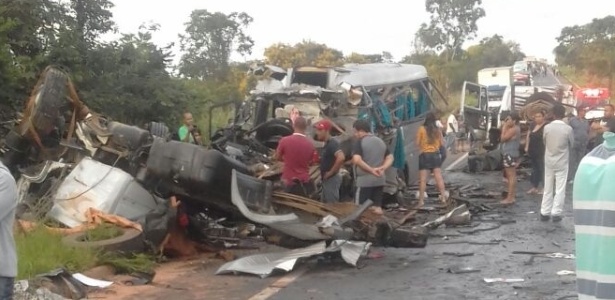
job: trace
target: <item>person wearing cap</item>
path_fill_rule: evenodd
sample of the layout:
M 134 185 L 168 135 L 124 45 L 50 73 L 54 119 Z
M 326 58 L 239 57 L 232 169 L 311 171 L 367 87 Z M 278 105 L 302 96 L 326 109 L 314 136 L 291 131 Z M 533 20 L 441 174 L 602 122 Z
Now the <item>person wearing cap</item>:
M 315 150 L 314 146 L 311 140 L 306 137 L 305 133 L 308 125 L 305 118 L 298 116 L 293 123 L 294 133 L 281 139 L 278 144 L 274 158 L 284 162 L 281 178 L 285 186 L 284 190 L 289 193 L 309 197 L 314 189 L 310 179 L 309 169 L 312 161 Z
M 575 176 L 578 167 L 581 160 L 585 155 L 587 151 L 587 146 L 589 142 L 590 126 L 589 121 L 585 117 L 588 107 L 584 106 L 577 107 L 577 115 L 569 117 L 568 124 L 573 128 L 574 144 L 570 153 L 568 180 L 571 184 Z
M 338 202 L 340 197 L 339 192 L 342 180 L 339 171 L 344 162 L 345 158 L 344 154 L 341 149 L 338 141 L 332 138 L 330 131 L 333 125 L 330 120 L 321 120 L 314 125 L 317 139 L 325 143 L 320 158 L 320 168 L 322 183 L 321 202 L 333 203 Z

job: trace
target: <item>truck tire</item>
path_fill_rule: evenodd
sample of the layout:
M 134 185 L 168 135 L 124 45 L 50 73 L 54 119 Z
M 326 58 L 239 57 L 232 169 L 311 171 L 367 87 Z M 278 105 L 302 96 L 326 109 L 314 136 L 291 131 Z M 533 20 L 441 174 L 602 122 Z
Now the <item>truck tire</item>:
M 550 103 L 554 103 L 556 102 L 554 97 L 550 94 L 546 92 L 537 92 L 539 93 L 535 93 L 529 96 L 526 102 L 526 105 L 540 100 L 549 102 Z
M 145 242 L 143 233 L 137 229 L 131 228 L 119 228 L 123 232 L 120 236 L 106 240 L 94 241 L 85 241 L 86 232 L 72 234 L 68 235 L 62 239 L 64 245 L 77 248 L 96 248 L 111 252 L 123 252 L 130 253 L 143 251 L 145 248 Z
M 31 119 L 34 126 L 38 131 L 44 133 L 53 129 L 58 124 L 58 120 L 62 117 L 64 110 L 68 107 L 68 103 L 67 99 L 69 78 L 67 74 L 58 69 L 53 68 L 49 68 L 43 75 L 42 81 L 37 88 L 37 92 L 31 101 L 35 101 L 32 112 Z

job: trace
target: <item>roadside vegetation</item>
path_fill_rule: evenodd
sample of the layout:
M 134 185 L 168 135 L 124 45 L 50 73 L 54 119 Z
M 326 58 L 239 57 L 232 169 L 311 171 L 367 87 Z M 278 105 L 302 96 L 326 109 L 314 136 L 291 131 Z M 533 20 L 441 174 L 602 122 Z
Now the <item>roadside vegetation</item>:
M 119 273 L 132 273 L 136 272 L 147 273 L 152 271 L 156 263 L 155 258 L 146 254 L 126 255 L 118 253 L 108 253 L 92 248 L 78 248 L 68 247 L 62 243 L 62 235 L 51 231 L 41 225 L 28 232 L 19 232 L 15 234 L 15 238 L 18 252 L 18 279 L 26 279 L 59 268 L 65 268 L 72 272 L 82 272 L 96 266 L 103 265 L 110 265 Z M 86 235 L 88 240 L 94 241 L 112 238 L 122 233 L 117 227 L 110 225 L 102 225 L 88 231 Z
M 37 227 L 33 230 L 27 233 L 19 232 L 15 236 L 18 252 L 18 279 L 30 278 L 42 273 L 48 272 L 59 267 L 64 267 L 70 271 L 82 271 L 95 266 L 97 263 L 99 253 L 93 249 L 66 247 L 62 242 L 62 235 L 51 232 L 43 227 Z

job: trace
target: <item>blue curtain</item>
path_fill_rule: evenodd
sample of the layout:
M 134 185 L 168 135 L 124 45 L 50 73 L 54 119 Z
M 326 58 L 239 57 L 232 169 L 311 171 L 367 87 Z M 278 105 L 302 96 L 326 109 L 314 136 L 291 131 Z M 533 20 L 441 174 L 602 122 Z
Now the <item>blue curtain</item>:
M 395 105 L 396 112 L 395 112 L 397 119 L 404 121 L 409 119 L 409 116 L 407 107 L 408 105 L 407 100 L 407 96 L 405 95 L 401 95 L 396 98 Z
M 401 170 L 405 167 L 406 157 L 404 147 L 404 140 L 401 128 L 398 128 L 396 134 L 396 142 L 393 155 L 394 155 L 394 159 L 393 166 L 394 167 Z
M 423 114 L 429 111 L 430 110 L 428 97 L 425 91 L 421 90 L 419 95 L 419 99 L 417 103 L 418 107 L 418 110 L 417 115 Z

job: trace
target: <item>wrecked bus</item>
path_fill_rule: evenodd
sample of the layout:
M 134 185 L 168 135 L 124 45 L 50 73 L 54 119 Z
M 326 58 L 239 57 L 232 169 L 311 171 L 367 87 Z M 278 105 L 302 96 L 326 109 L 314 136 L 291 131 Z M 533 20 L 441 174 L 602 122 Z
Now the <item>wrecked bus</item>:
M 275 66 L 261 65 L 252 68 L 251 73 L 257 77 L 257 84 L 247 100 L 237 104 L 237 112 L 231 125 L 215 132 L 212 136 L 212 146 L 249 165 L 262 162 L 262 156 L 277 147 L 277 142 L 284 136 L 289 135 L 293 133 L 289 111 L 296 110 L 312 124 L 327 118 L 335 124 L 332 134 L 340 143 L 348 159 L 353 139 L 352 125 L 355 120 L 365 118 L 371 121 L 373 131 L 384 140 L 395 157 L 394 168 L 388 171 L 386 193 L 393 196 L 403 184 L 413 184 L 418 181 L 418 150 L 414 143 L 417 130 L 424 120 L 424 115 L 433 108 L 435 101 L 431 91 L 436 89 L 422 65 L 378 63 L 376 64 L 349 64 L 342 67 L 297 67 L 286 70 Z M 346 168 L 348 177 L 352 177 L 352 168 Z M 323 144 L 314 141 L 317 150 Z M 343 189 L 348 193 L 350 188 L 347 184 Z M 308 135 L 313 136 L 313 131 L 308 131 Z M 347 178 L 346 184 L 353 181 Z

